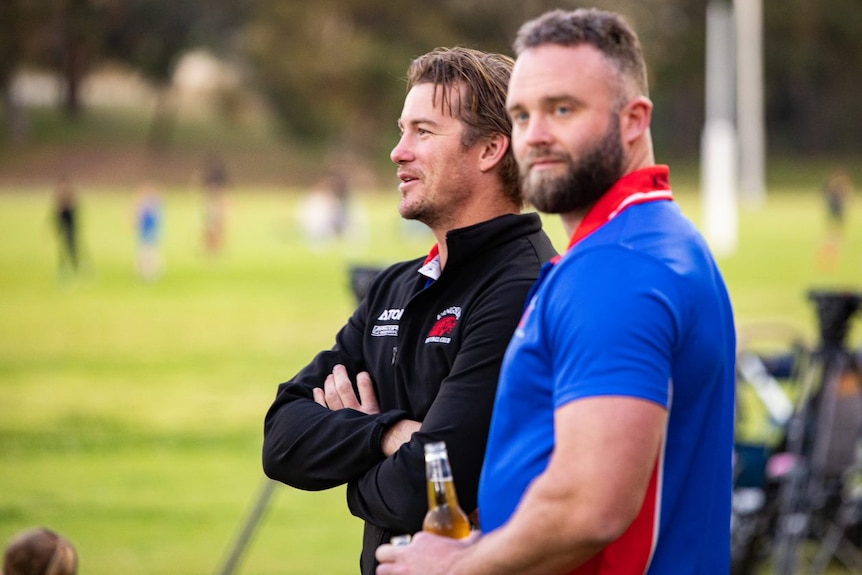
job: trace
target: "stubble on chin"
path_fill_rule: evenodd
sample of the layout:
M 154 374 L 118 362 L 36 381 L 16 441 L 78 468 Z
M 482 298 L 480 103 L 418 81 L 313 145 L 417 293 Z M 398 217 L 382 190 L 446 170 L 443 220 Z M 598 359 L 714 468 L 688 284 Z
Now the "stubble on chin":
M 403 220 L 408 220 L 417 221 L 433 229 L 439 219 L 436 213 L 427 206 L 420 204 L 413 204 L 402 201 L 399 207 L 399 213 Z

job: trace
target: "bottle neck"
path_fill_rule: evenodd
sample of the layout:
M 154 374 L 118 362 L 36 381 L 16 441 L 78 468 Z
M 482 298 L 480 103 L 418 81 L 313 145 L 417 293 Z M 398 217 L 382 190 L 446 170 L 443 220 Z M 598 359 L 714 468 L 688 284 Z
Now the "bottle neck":
M 447 505 L 446 491 L 444 482 L 440 481 L 435 481 L 432 486 L 432 490 L 428 493 L 433 496 L 431 501 L 429 501 L 429 506 L 440 506 Z
M 453 479 L 450 467 L 448 461 L 445 457 L 435 457 L 426 459 L 426 470 L 429 487 L 428 491 L 429 501 L 429 507 L 441 506 L 448 504 L 447 495 L 447 483 L 450 490 L 454 489 L 452 483 Z

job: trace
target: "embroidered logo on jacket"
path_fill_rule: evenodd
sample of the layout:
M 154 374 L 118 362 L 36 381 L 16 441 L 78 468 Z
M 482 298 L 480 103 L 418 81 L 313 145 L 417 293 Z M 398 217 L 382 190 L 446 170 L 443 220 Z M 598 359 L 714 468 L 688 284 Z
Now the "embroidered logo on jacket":
M 374 325 L 372 328 L 371 337 L 390 337 L 397 336 L 399 331 L 399 324 L 394 324 Z M 386 309 L 378 316 L 377 321 L 399 321 L 401 318 L 403 313 L 403 309 Z
M 396 325 L 376 325 L 372 327 L 372 337 L 378 337 L 397 336 L 398 334 L 399 327 L 396 323 Z
M 377 319 L 379 321 L 396 320 L 400 320 L 403 313 L 403 309 L 390 309 L 383 311 Z
M 429 332 L 427 337 L 424 343 L 444 343 L 448 344 L 451 340 L 450 336 L 455 328 L 461 315 L 461 308 L 457 306 L 452 306 L 437 315 L 437 320 Z

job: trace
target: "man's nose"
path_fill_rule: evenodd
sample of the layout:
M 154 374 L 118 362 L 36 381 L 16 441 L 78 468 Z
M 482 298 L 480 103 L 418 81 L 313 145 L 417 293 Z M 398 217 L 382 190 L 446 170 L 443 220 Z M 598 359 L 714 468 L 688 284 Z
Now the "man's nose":
M 408 146 L 403 134 L 390 153 L 390 158 L 394 163 L 399 164 L 413 160 L 414 157 Z

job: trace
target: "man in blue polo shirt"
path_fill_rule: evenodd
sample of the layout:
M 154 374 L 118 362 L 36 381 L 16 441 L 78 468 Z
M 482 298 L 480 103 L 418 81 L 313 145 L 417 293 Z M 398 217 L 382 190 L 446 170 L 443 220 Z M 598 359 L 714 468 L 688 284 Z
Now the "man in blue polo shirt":
M 571 238 L 568 252 L 540 276 L 504 359 L 479 492 L 479 512 L 483 534 L 455 542 L 420 532 L 409 547 L 379 547 L 380 575 L 399 573 L 422 574 L 724 574 L 728 573 L 734 395 L 735 332 L 729 295 L 717 266 L 702 237 L 673 201 L 668 168 L 655 163 L 649 129 L 652 111 L 642 53 L 635 33 L 619 15 L 595 10 L 555 11 L 524 24 L 515 43 L 517 58 L 506 103 L 513 121 L 513 147 L 521 169 L 525 196 L 540 211 L 559 214 Z

